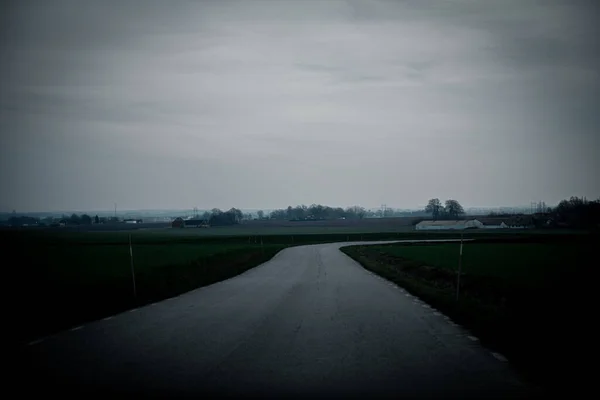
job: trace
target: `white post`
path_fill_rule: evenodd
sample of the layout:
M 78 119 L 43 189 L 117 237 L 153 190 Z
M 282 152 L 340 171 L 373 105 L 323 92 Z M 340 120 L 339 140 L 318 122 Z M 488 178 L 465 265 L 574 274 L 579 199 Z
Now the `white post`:
M 129 241 L 130 259 L 131 271 L 132 275 L 133 289 L 134 298 L 138 297 L 137 296 L 136 289 L 136 285 L 134 269 L 134 263 L 133 258 L 132 245 L 131 234 L 129 234 Z
M 462 263 L 463 245 L 463 232 L 461 232 L 461 238 L 459 256 L 459 263 L 457 280 L 456 299 L 458 302 L 459 296 L 460 284 L 460 280 L 462 267 Z

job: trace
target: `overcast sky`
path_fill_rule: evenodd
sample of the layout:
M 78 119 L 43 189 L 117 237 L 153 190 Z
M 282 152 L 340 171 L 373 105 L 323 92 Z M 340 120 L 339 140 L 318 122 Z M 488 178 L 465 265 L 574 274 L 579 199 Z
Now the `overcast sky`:
M 459 0 L 235 1 L 22 0 L 0 2 L 0 211 L 112 209 L 115 201 L 120 209 L 179 208 L 274 208 L 299 204 L 358 205 L 409 208 L 425 205 L 431 197 L 458 199 L 464 206 L 526 205 L 537 199 L 552 204 L 573 195 L 597 198 L 600 194 L 600 33 L 596 1 Z

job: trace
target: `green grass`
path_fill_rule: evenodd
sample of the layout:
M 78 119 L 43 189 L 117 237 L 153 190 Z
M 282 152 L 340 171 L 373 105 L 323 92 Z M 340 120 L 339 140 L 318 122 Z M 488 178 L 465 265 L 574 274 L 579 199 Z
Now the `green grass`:
M 581 259 L 582 245 L 575 243 L 567 243 L 559 245 L 543 243 L 496 243 L 492 244 L 471 242 L 465 242 L 463 247 L 462 272 L 469 275 L 488 276 L 509 280 L 515 284 L 537 286 L 545 283 L 550 279 L 556 279 L 567 265 L 571 270 L 578 267 L 572 263 L 574 259 Z M 406 258 L 419 261 L 427 265 L 454 271 L 458 270 L 460 243 L 450 243 L 441 245 L 427 246 L 371 246 L 367 248 L 368 252 L 383 252 L 390 256 Z
M 96 282 L 131 277 L 131 272 L 129 247 L 127 243 L 119 245 L 114 244 L 102 245 L 87 244 L 73 245 L 59 245 L 43 247 L 36 251 L 24 256 L 28 262 L 34 264 L 41 270 L 61 281 Z M 134 270 L 147 272 L 167 266 L 186 264 L 193 261 L 206 259 L 221 254 L 225 254 L 236 251 L 260 251 L 260 245 L 250 244 L 220 244 L 216 243 L 200 244 L 177 243 L 161 244 L 144 243 L 142 244 L 133 244 L 132 248 L 134 264 Z
M 343 232 L 331 233 L 321 227 L 316 227 L 312 233 L 297 234 L 289 231 L 285 234 L 272 234 L 279 231 L 268 228 L 255 235 L 238 228 L 222 231 L 230 233 L 236 231 L 236 235 L 204 234 L 212 229 L 160 229 L 125 232 L 76 232 L 37 230 L 0 230 L 0 238 L 6 249 L 3 254 L 6 259 L 17 260 L 9 269 L 11 278 L 8 282 L 18 288 L 21 293 L 18 303 L 21 308 L 18 312 L 22 319 L 15 324 L 18 340 L 27 340 L 81 323 L 172 296 L 231 277 L 267 260 L 282 249 L 295 245 L 347 241 L 457 238 L 458 232 Z M 527 239 L 536 235 L 520 231 L 515 233 L 505 232 L 470 232 L 465 235 L 487 240 Z M 137 298 L 133 298 L 129 248 L 129 235 L 132 239 L 135 271 L 137 284 Z
M 572 378 L 580 357 L 592 343 L 585 340 L 586 330 L 581 326 L 588 320 L 593 302 L 595 267 L 591 262 L 596 256 L 597 236 L 557 237 L 529 237 L 525 242 L 504 243 L 500 241 L 465 242 L 463 250 L 463 265 L 459 299 L 456 301 L 456 282 L 459 259 L 459 244 L 350 246 L 342 248 L 344 252 L 359 262 L 366 268 L 406 288 L 468 329 L 488 347 L 506 355 L 528 379 L 549 386 Z
M 11 283 L 20 288 L 20 297 L 15 300 L 18 307 L 14 333 L 17 341 L 22 343 L 79 324 L 183 293 L 190 290 L 226 279 L 266 261 L 289 245 L 250 243 L 238 240 L 200 240 L 196 238 L 161 235 L 132 234 L 132 245 L 137 294 L 133 296 L 133 289 L 129 249 L 129 235 L 121 232 L 96 234 L 90 233 L 49 235 L 36 232 L 21 233 L 17 235 L 2 235 L 6 247 L 5 256 L 18 262 L 11 269 Z

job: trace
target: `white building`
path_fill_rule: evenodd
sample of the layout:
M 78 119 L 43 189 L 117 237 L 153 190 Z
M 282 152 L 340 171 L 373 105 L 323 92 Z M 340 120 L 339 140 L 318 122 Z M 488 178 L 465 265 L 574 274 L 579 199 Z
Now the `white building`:
M 509 226 L 503 221 L 505 220 L 494 218 L 490 218 L 486 219 L 480 219 L 480 221 L 483 225 L 482 228 L 487 229 L 502 229 L 509 228 Z
M 415 227 L 416 230 L 461 230 L 469 228 L 482 228 L 484 227 L 482 223 L 476 219 L 472 219 L 470 220 L 448 220 L 426 221 L 422 221 L 418 223 Z

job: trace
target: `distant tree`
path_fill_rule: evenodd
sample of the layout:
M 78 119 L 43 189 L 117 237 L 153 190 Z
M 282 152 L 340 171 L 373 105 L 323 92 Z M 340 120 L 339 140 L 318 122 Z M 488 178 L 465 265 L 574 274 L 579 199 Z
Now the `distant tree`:
M 84 225 L 88 225 L 92 224 L 92 219 L 89 215 L 85 214 L 83 214 L 80 218 L 80 223 Z
M 296 212 L 298 216 L 299 219 L 306 219 L 309 213 L 308 208 L 309 207 L 305 205 L 301 205 L 296 208 Z
M 291 209 L 291 220 L 298 221 L 306 220 L 308 212 L 308 208 L 304 205 L 297 205 L 297 206 Z M 286 212 L 290 211 L 288 206 L 288 210 Z
M 258 219 L 261 219 L 261 221 L 264 217 L 264 212 L 263 210 L 259 210 L 257 213 Z
M 454 200 L 446 200 L 444 210 L 447 216 L 452 219 L 455 218 L 460 218 L 461 216 L 465 214 L 463 207 L 462 207 L 458 201 Z
M 73 213 L 69 219 L 69 222 L 76 225 L 80 224 L 81 220 L 80 216 L 74 213 Z
M 394 215 L 394 210 L 390 208 L 385 208 L 385 210 L 383 212 L 383 216 L 386 217 L 393 217 Z
M 570 199 L 561 201 L 551 214 L 552 219 L 561 226 L 575 228 L 579 228 L 583 229 L 592 228 L 596 229 L 600 228 L 600 199 L 593 201 L 588 201 L 584 198 L 572 197 Z
M 95 224 L 99 224 L 100 220 L 97 214 L 94 218 L 94 222 Z
M 214 208 L 210 214 L 208 221 L 211 226 L 223 226 L 239 224 L 245 217 L 242 211 L 236 208 L 232 208 L 228 211 L 224 212 L 217 208 Z M 206 212 L 205 215 L 206 218 Z
M 30 226 L 39 225 L 41 221 L 37 218 L 32 217 L 28 216 L 11 216 L 8 220 L 9 224 L 12 226 Z
M 235 208 L 231 208 L 228 212 L 231 216 L 230 218 L 232 219 L 234 224 L 237 224 L 241 222 L 244 216 L 242 211 L 239 209 Z
M 353 207 L 348 207 L 345 212 L 346 212 L 346 216 L 347 218 L 358 219 L 362 219 L 366 216 L 366 212 L 365 208 L 358 206 L 351 206 Z
M 435 198 L 430 200 L 425 208 L 425 212 L 430 213 L 431 213 L 434 220 L 439 218 L 443 209 L 443 207 L 439 199 Z
M 270 219 L 279 220 L 285 220 L 286 218 L 286 210 L 281 209 L 277 209 L 270 212 L 269 216 Z

